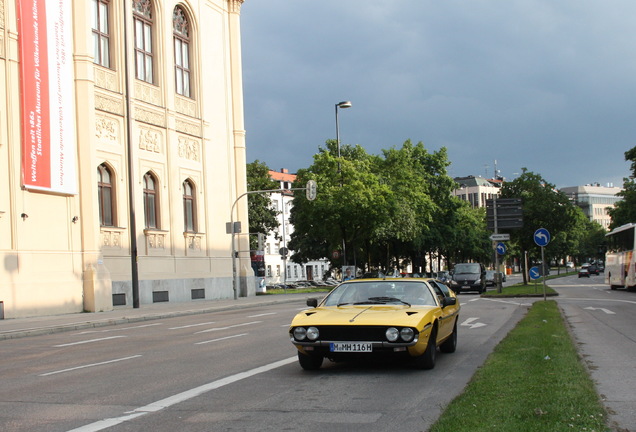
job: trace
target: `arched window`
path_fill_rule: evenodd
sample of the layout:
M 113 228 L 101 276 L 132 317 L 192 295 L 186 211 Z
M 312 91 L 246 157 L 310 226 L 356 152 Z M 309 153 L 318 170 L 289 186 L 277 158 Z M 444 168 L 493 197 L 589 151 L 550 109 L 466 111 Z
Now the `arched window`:
M 149 83 L 154 83 L 154 74 L 153 39 L 152 35 L 153 29 L 153 10 L 151 0 L 133 0 L 133 6 L 134 29 L 135 43 L 135 56 L 136 78 Z
M 190 45 L 190 27 L 187 15 L 181 7 L 177 6 L 174 10 L 173 15 L 173 26 L 174 44 L 176 92 L 182 96 L 191 97 Z
M 158 207 L 159 201 L 157 192 L 158 188 L 156 177 L 151 173 L 149 172 L 144 175 L 143 182 L 144 205 L 145 219 L 145 227 L 151 229 L 156 229 L 160 228 Z
M 114 226 L 116 221 L 114 216 L 114 190 L 112 180 L 112 172 L 105 164 L 101 164 L 98 168 L 98 190 L 99 212 L 99 218 L 100 226 Z
M 195 190 L 192 182 L 189 179 L 183 182 L 183 194 L 184 216 L 184 227 L 186 232 L 197 232 L 196 209 Z
M 92 30 L 94 53 L 94 61 L 95 63 L 105 67 L 110 67 L 110 19 L 109 14 L 110 0 L 91 0 L 92 8 L 91 12 L 92 18 Z

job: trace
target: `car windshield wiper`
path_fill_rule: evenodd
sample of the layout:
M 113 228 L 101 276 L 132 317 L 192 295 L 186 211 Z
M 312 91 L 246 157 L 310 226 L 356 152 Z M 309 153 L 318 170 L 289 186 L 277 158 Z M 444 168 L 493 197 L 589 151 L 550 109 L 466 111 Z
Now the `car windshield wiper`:
M 397 298 L 391 297 L 372 297 L 368 299 L 373 302 L 377 302 L 378 303 L 383 304 L 391 302 L 396 302 L 411 306 L 411 304 Z

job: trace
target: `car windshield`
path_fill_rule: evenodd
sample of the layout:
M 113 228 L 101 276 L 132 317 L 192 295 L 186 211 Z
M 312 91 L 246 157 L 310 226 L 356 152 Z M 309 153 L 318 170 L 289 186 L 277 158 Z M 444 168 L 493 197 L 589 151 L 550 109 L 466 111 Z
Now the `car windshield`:
M 382 281 L 356 281 L 344 283 L 332 291 L 326 299 L 323 305 L 328 306 L 363 305 L 386 304 L 419 305 L 423 305 L 436 306 L 436 301 L 427 284 L 423 281 L 411 282 L 397 282 L 386 280 Z
M 478 264 L 459 264 L 455 266 L 455 274 L 479 274 L 480 272 L 480 265 Z

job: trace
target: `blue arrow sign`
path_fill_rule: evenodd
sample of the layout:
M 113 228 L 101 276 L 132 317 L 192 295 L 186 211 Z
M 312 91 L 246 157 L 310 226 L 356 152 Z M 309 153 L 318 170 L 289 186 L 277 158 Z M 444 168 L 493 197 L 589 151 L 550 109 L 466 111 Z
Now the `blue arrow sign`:
M 504 255 L 506 252 L 506 247 L 505 243 L 501 242 L 499 242 L 496 247 L 496 250 L 499 255 Z
M 545 247 L 550 241 L 550 234 L 548 230 L 544 228 L 540 228 L 535 231 L 534 236 L 534 240 L 537 245 L 541 247 Z
M 533 267 L 529 270 L 529 277 L 533 280 L 539 279 L 541 277 L 540 270 L 537 266 Z

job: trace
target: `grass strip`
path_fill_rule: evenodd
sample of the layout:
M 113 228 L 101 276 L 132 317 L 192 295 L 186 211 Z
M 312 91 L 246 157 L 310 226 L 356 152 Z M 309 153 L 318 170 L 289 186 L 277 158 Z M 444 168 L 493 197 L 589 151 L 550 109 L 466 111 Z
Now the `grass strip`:
M 605 411 L 591 379 L 579 356 L 556 303 L 552 301 L 537 301 L 530 309 L 528 313 L 495 349 L 483 366 L 476 373 L 463 393 L 450 403 L 438 421 L 430 428 L 428 432 L 461 432 L 490 431 L 540 432 L 578 431 L 597 432 L 607 431 Z

